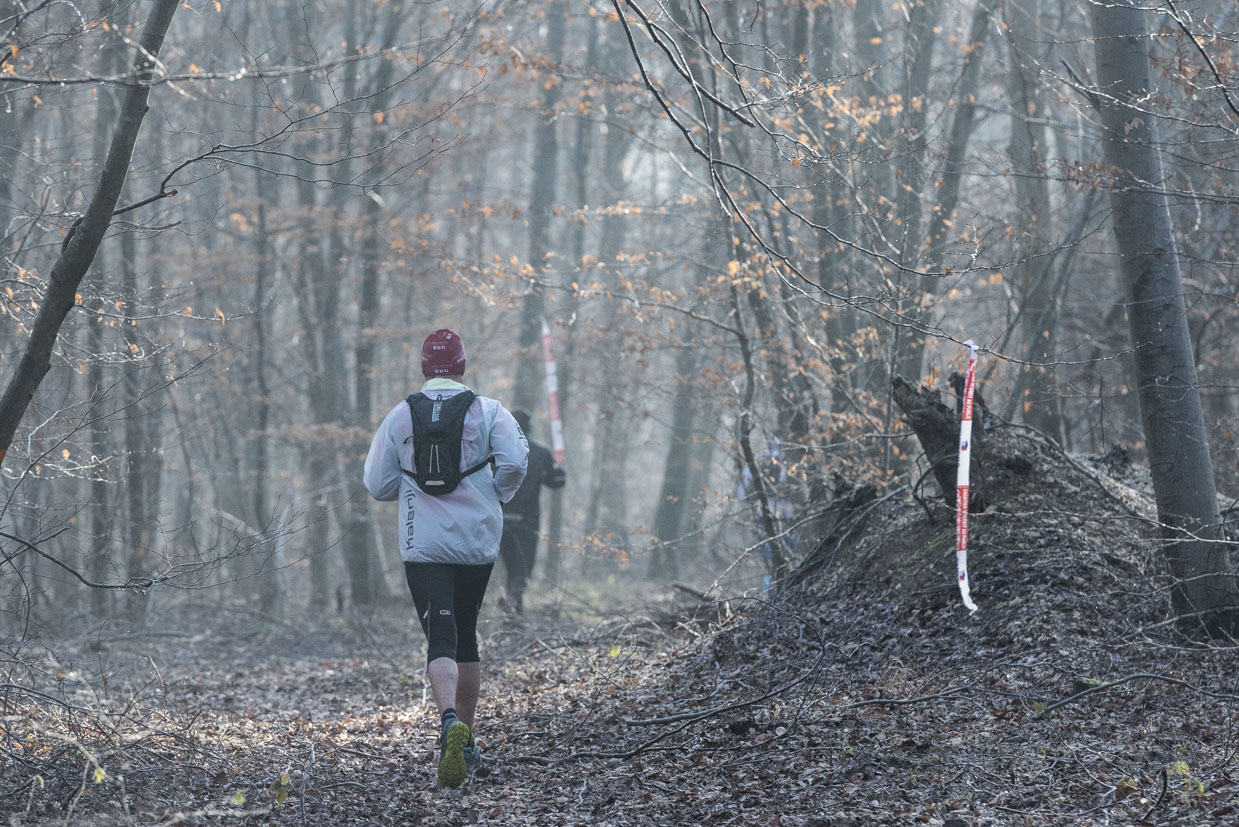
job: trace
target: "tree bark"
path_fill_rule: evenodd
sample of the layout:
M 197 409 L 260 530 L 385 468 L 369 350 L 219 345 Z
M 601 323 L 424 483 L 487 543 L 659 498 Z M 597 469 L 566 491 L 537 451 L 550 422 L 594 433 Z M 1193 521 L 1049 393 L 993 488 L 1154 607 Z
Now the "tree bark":
M 268 330 L 271 320 L 265 306 L 269 272 L 274 260 L 269 233 L 266 200 L 260 198 L 257 204 L 253 251 L 255 263 L 254 289 L 251 312 L 253 341 L 251 391 L 254 408 L 254 422 L 247 435 L 248 455 L 252 470 L 251 477 L 252 524 L 264 532 L 285 531 L 284 526 L 273 526 L 273 515 L 268 514 L 267 488 L 270 475 L 270 443 L 269 432 L 272 410 L 271 389 L 267 378 L 268 348 Z M 260 575 L 259 598 L 263 611 L 270 616 L 278 616 L 282 609 L 282 579 L 276 571 Z M 253 168 L 255 192 L 262 192 L 267 176 L 259 160 Z M 258 108 L 255 107 L 252 117 L 252 130 L 257 135 L 260 127 Z
M 1022 355 L 1029 363 L 1021 366 L 1011 404 L 1020 407 L 1023 419 L 1062 444 L 1066 442 L 1055 373 L 1043 363 L 1051 358 L 1057 343 L 1057 295 L 1053 288 L 1054 277 L 1053 256 L 1045 254 L 1052 227 L 1050 194 L 1044 168 L 1049 133 L 1045 125 L 1049 111 L 1037 77 L 1051 57 L 1043 33 L 1057 28 L 1047 24 L 1046 17 L 1037 0 L 1021 0 L 1004 6 L 1011 66 L 1008 78 L 1008 92 L 1013 104 L 1008 152 L 1013 168 L 1023 173 L 1014 176 L 1017 236 L 1015 282 L 1021 292 L 1020 319 Z
M 342 372 L 331 374 L 322 351 L 332 346 L 324 340 L 324 335 L 338 324 L 336 299 L 332 295 L 332 282 L 338 281 L 327 270 L 323 246 L 331 241 L 330 235 L 325 240 L 313 230 L 307 230 L 298 262 L 296 299 L 302 328 L 302 337 L 309 377 L 306 387 L 312 422 L 319 430 L 338 421 L 339 389 L 331 385 L 331 378 L 342 379 Z M 309 446 L 308 470 L 311 504 L 307 510 L 309 522 L 317 525 L 317 536 L 324 541 L 324 547 L 310 554 L 310 606 L 316 608 L 327 607 L 331 598 L 331 576 L 326 550 L 330 540 L 334 504 L 327 497 L 337 478 L 335 470 L 336 459 L 327 455 L 323 445 Z M 305 216 L 315 216 L 320 207 L 315 186 L 308 179 L 297 183 L 299 205 Z
M 92 580 L 97 583 L 107 582 L 120 572 L 113 558 L 112 518 L 118 509 L 109 478 L 113 453 L 112 439 L 107 419 L 100 413 L 90 417 L 90 443 L 92 453 L 101 460 L 90 476 L 90 506 L 91 543 L 88 549 L 88 570 L 92 572 Z M 105 394 L 104 351 L 104 317 L 101 310 L 87 324 L 87 350 L 90 355 L 86 372 L 86 397 L 92 400 L 92 409 L 101 410 Z M 93 157 L 96 164 L 101 166 L 106 163 L 109 146 L 109 130 L 120 112 L 119 91 L 104 87 L 97 95 L 98 104 L 93 141 Z M 108 278 L 109 257 L 107 249 L 97 252 L 95 274 L 83 279 L 88 294 L 104 293 L 101 282 Z M 105 589 L 92 589 L 90 597 L 91 611 L 96 618 L 102 618 L 114 608 L 113 596 Z M 124 56 L 115 51 L 103 56 L 102 67 L 108 75 L 119 75 L 124 69 Z M 103 306 L 103 298 L 95 296 L 98 306 Z
M 576 122 L 572 167 L 576 207 L 581 210 L 587 209 L 590 196 L 592 146 L 599 133 L 591 118 L 581 117 Z M 563 338 L 564 348 L 558 354 L 559 401 L 566 443 L 576 445 L 582 444 L 572 432 L 580 419 L 572 414 L 575 401 L 575 377 L 574 364 L 577 353 L 576 338 L 570 332 Z M 565 514 L 565 487 L 551 491 L 548 521 L 548 539 L 543 570 L 545 579 L 553 586 L 558 585 L 562 558 L 561 547 Z M 583 217 L 572 223 L 568 248 L 571 252 L 570 265 L 579 269 L 585 253 L 586 221 Z M 597 17 L 589 17 L 585 64 L 596 67 L 599 57 L 599 25 Z M 569 293 L 564 310 L 567 319 L 575 318 L 579 303 L 577 293 Z M 575 472 L 580 473 L 585 463 L 578 462 Z M 572 479 L 569 486 L 578 480 Z
M 66 239 L 59 257 L 53 266 L 46 291 L 21 360 L 0 401 L 0 466 L 4 460 L 19 425 L 39 385 L 50 369 L 50 360 L 63 322 L 76 301 L 78 287 L 89 269 L 109 226 L 127 176 L 131 159 L 146 111 L 157 57 L 180 0 L 156 0 L 145 24 L 117 124 L 99 182 L 85 214 Z
M 371 423 L 373 419 L 373 383 L 376 360 L 376 329 L 381 308 L 380 279 L 383 214 L 380 199 L 371 191 L 361 201 L 361 280 L 354 356 L 355 364 L 353 410 L 341 413 L 340 424 L 345 428 L 354 423 Z M 349 527 L 341 545 L 350 581 L 350 598 L 354 606 L 370 606 L 390 596 L 380 560 L 375 553 L 377 544 L 374 524 L 370 517 L 369 498 L 361 484 L 361 473 L 356 457 L 364 456 L 367 444 L 363 443 L 342 450 L 338 465 L 344 477 L 342 485 L 349 498 L 342 510 Z M 392 70 L 390 60 L 380 60 L 373 77 L 374 94 L 372 102 L 373 111 L 382 111 L 391 100 L 390 81 Z M 352 3 L 347 13 L 346 49 L 351 55 L 361 48 L 356 26 L 367 4 Z M 386 50 L 393 44 L 399 19 L 398 6 L 392 5 L 384 19 L 383 45 Z M 353 129 L 351 118 L 342 133 L 341 153 L 353 152 Z M 350 100 L 357 99 L 356 76 L 351 72 L 344 91 Z M 371 146 L 381 145 L 384 135 L 382 127 L 376 127 L 371 139 Z M 350 177 L 351 162 L 345 162 L 346 179 Z M 335 225 L 342 229 L 342 220 Z
M 1159 190 L 1164 180 L 1155 125 L 1141 104 L 1153 93 L 1144 11 L 1128 0 L 1091 4 L 1104 156 L 1119 178 L 1110 194 L 1120 267 L 1128 295 L 1128 322 L 1134 357 L 1140 407 L 1165 555 L 1177 582 L 1171 594 L 1174 611 L 1190 626 L 1200 623 L 1209 633 L 1223 627 L 1234 631 L 1238 593 L 1226 542 L 1222 541 L 1215 485 L 1187 322 L 1176 246 L 1166 197 Z
M 981 71 L 994 0 L 980 0 L 975 8 L 970 22 L 968 46 L 958 85 L 957 100 L 949 133 L 946 152 L 940 171 L 937 201 L 927 233 L 926 268 L 930 273 L 941 273 L 947 266 L 947 238 L 953 226 L 964 176 L 967 151 L 976 123 L 976 99 L 981 83 Z M 924 306 L 914 306 L 907 309 L 906 314 L 913 327 L 912 334 L 904 347 L 898 376 L 922 377 L 926 338 L 918 332 L 928 316 Z M 939 291 L 941 278 L 934 278 L 922 282 L 920 292 L 931 297 Z
M 653 533 L 656 544 L 650 557 L 650 574 L 654 579 L 668 581 L 678 576 L 678 541 L 682 535 L 690 500 L 690 462 L 695 411 L 692 380 L 697 370 L 697 357 L 692 348 L 693 338 L 689 325 L 683 325 L 675 366 L 676 391 L 673 396 L 669 444 L 665 459 L 661 489 L 653 524 Z
M 12 192 L 22 148 L 23 126 L 18 107 L 14 105 L 15 83 L 0 80 L 0 255 L 7 253 L 11 247 L 14 221 L 16 210 L 12 208 Z M 16 16 L 19 8 L 14 0 L 0 0 L 0 20 L 9 20 Z M 0 60 L 8 61 L 15 57 L 11 50 L 0 48 Z M 0 332 L 0 346 L 4 343 L 4 334 Z M 4 76 L 2 63 L 0 65 L 0 79 Z
M 950 379 L 957 400 L 954 411 L 941 401 L 938 391 L 922 386 L 914 386 L 897 376 L 892 383 L 892 398 L 917 436 L 946 506 L 955 509 L 956 484 L 960 447 L 959 440 L 965 378 L 955 372 Z M 974 395 L 973 463 L 979 468 L 984 462 L 980 449 L 984 444 L 986 405 L 978 388 Z M 982 474 L 974 470 L 970 486 L 969 512 L 983 510 L 986 505 Z
M 539 122 L 534 134 L 533 182 L 529 212 L 529 264 L 537 274 L 543 272 L 546 257 L 550 250 L 550 226 L 551 212 L 557 189 L 557 172 L 559 151 L 556 115 L 562 93 L 558 78 L 548 78 L 543 87 Z M 527 293 L 523 300 L 519 338 L 520 354 L 513 396 L 514 407 L 537 411 L 542 388 L 541 325 L 545 304 L 542 293 L 536 289 Z M 551 64 L 556 70 L 563 63 L 566 18 L 568 13 L 566 1 L 548 5 L 548 20 L 547 49 Z
M 105 419 L 101 416 L 93 416 L 90 428 L 90 444 L 95 455 L 105 459 L 92 472 L 90 480 L 90 544 L 88 548 L 88 568 L 95 583 L 107 582 L 115 569 L 111 556 L 112 543 L 110 514 L 115 510 L 109 483 L 106 458 L 111 454 L 110 437 Z M 99 358 L 91 358 L 86 372 L 87 394 L 97 405 L 104 385 L 103 367 Z M 104 617 L 112 606 L 111 597 L 106 589 L 93 589 L 91 595 L 91 610 L 95 617 Z M 88 345 L 92 354 L 101 354 L 103 346 L 102 335 L 103 328 L 101 316 L 89 322 Z
M 353 423 L 373 423 L 374 378 L 376 369 L 377 328 L 381 306 L 379 285 L 382 260 L 380 240 L 384 217 L 378 199 L 367 197 L 363 203 L 362 279 L 355 358 L 355 394 Z M 380 560 L 375 554 L 375 527 L 369 517 L 368 496 L 358 483 L 361 473 L 352 473 L 357 464 L 350 457 L 342 457 L 342 466 L 349 469 L 348 488 L 353 496 L 351 510 L 356 521 L 345 548 L 347 555 L 361 557 L 367 565 L 356 573 L 358 577 L 368 577 L 368 585 L 353 583 L 353 600 L 366 606 L 390 597 Z M 361 444 L 357 456 L 364 455 L 367 446 Z
M 938 37 L 935 33 L 942 6 L 940 0 L 924 0 L 912 5 L 904 41 L 905 57 L 901 89 L 903 105 L 899 123 L 903 137 L 891 143 L 899 148 L 901 157 L 895 172 L 893 199 L 899 234 L 898 254 L 901 267 L 891 278 L 895 286 L 895 307 L 900 324 L 891 326 L 887 359 L 888 376 L 893 380 L 910 361 L 921 362 L 921 349 L 911 342 L 921 336 L 916 329 L 903 326 L 903 321 L 919 310 L 920 283 L 909 283 L 909 271 L 917 267 L 921 253 L 923 220 L 922 191 L 925 182 L 926 126 L 930 102 L 928 98 L 929 78 Z M 899 458 L 891 452 L 892 442 L 882 441 L 882 469 L 890 469 L 899 465 Z M 889 433 L 896 413 L 889 399 L 885 405 L 885 431 Z M 912 376 L 919 381 L 919 372 Z

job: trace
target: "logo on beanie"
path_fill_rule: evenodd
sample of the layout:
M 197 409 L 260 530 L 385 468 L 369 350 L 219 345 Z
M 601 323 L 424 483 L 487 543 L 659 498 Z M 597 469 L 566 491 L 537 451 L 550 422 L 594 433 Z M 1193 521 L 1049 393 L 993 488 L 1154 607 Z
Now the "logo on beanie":
M 422 346 L 421 359 L 423 375 L 427 377 L 442 376 L 463 375 L 467 363 L 463 344 L 460 339 L 452 330 L 440 329 L 429 335 Z

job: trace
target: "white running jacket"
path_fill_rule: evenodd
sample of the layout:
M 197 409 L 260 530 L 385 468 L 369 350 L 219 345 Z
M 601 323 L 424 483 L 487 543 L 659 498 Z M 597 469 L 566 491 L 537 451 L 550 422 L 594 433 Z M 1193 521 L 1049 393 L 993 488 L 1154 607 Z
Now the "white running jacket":
M 515 494 L 526 474 L 528 451 L 526 438 L 509 412 L 497 400 L 477 395 L 466 415 L 462 438 L 461 471 L 469 469 L 492 455 L 496 463 L 462 479 L 456 489 L 447 495 L 426 495 L 402 469 L 413 471 L 412 419 L 409 407 L 403 400 L 389 412 L 375 434 L 364 465 L 363 482 L 374 498 L 383 501 L 398 500 L 399 544 L 404 562 L 431 562 L 478 565 L 492 562 L 497 556 L 503 525 L 501 505 Z M 457 382 L 441 377 L 427 381 L 420 390 L 432 399 L 450 397 L 468 388 Z

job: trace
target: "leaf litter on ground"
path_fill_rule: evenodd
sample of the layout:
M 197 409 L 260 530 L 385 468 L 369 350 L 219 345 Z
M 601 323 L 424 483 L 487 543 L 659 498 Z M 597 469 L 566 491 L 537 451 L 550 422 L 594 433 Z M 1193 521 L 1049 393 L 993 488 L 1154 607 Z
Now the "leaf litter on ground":
M 1218 824 L 1239 818 L 1234 759 L 1239 750 L 1235 646 L 1186 640 L 1168 620 L 1170 580 L 1160 554 L 1147 483 L 1138 469 L 1067 456 L 1032 436 L 999 430 L 994 455 L 1021 459 L 983 469 L 994 509 L 973 519 L 970 560 L 979 612 L 970 616 L 955 593 L 952 517 L 945 505 L 895 497 L 822 532 L 822 540 L 777 596 L 725 595 L 669 617 L 666 607 L 632 607 L 586 627 L 564 614 L 529 613 L 518 624 L 489 608 L 484 625 L 486 677 L 478 730 L 488 768 L 455 792 L 435 787 L 436 719 L 421 673 L 422 644 L 407 606 L 398 603 L 371 614 L 269 621 L 243 608 L 185 600 L 157 622 L 127 629 L 122 643 L 100 637 L 59 641 L 37 668 L 14 676 L 3 700 L 7 740 L 0 798 L 12 824 L 780 824 L 785 825 Z

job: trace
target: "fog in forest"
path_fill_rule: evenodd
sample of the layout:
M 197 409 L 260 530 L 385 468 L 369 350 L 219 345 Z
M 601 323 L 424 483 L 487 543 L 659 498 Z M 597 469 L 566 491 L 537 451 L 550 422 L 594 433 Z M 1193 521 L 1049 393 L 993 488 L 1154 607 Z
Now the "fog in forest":
M 0 811 L 11 824 L 399 823 L 716 824 L 1225 823 L 1235 808 L 1236 511 L 1239 500 L 1239 236 L 1239 4 L 1188 0 L 161 0 L 0 0 Z M 401 558 L 396 503 L 375 501 L 363 485 L 363 465 L 378 425 L 422 386 L 421 343 L 444 327 L 464 341 L 469 388 L 531 416 L 530 439 L 561 454 L 565 486 L 543 488 L 536 567 L 519 612 L 496 565 L 469 656 L 487 663 L 474 742 L 475 670 L 466 720 L 441 716 Z

